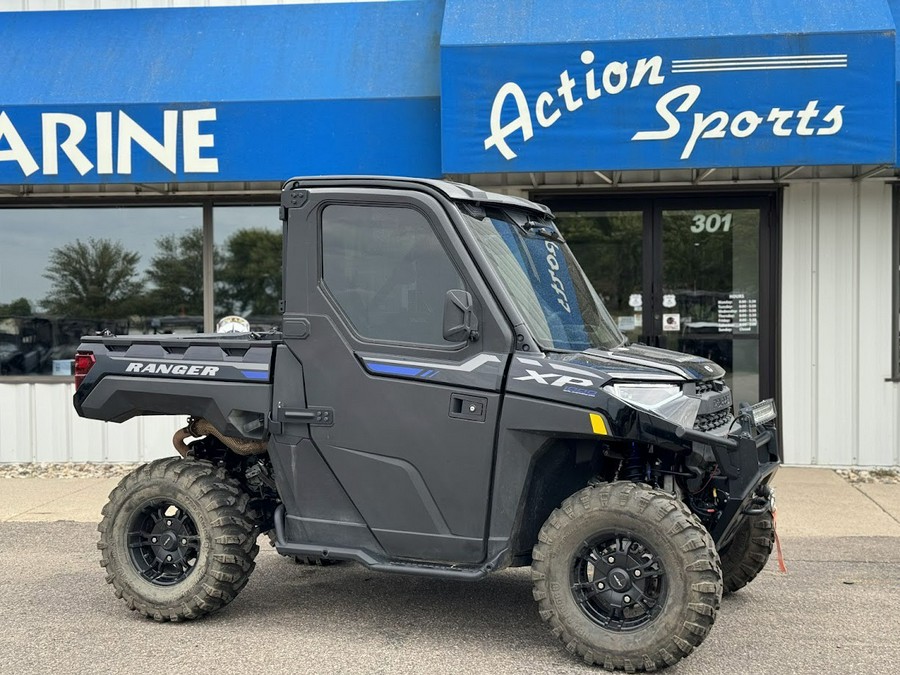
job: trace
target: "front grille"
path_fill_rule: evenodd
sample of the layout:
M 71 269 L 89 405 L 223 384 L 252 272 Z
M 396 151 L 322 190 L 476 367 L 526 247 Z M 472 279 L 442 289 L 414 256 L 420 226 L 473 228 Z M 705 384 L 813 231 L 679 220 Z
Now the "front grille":
M 699 381 L 694 382 L 696 395 L 701 399 L 700 414 L 697 415 L 694 425 L 694 430 L 709 432 L 718 429 L 732 422 L 731 394 L 723 379 Z
M 730 423 L 732 417 L 730 409 L 726 408 L 712 413 L 698 415 L 695 421 L 694 428 L 701 431 L 708 432 Z
M 724 381 L 720 379 L 721 380 L 713 380 L 698 382 L 696 384 L 696 393 L 699 395 L 711 391 L 723 391 L 725 387 Z

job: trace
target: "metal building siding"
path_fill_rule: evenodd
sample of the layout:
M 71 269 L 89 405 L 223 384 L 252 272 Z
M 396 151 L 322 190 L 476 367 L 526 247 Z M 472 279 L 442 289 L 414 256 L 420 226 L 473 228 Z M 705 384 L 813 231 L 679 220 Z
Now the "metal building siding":
M 73 408 L 71 399 L 73 388 L 71 383 L 0 383 L 0 463 L 55 462 L 141 462 L 174 455 L 171 439 L 176 430 L 185 424 L 186 417 L 169 416 L 136 418 L 121 424 L 106 423 L 79 418 Z
M 890 352 L 891 326 L 890 304 L 891 284 L 891 187 L 882 181 L 846 181 L 796 183 L 785 189 L 783 218 L 782 309 L 782 400 L 781 423 L 784 430 L 785 460 L 792 464 L 887 466 L 900 464 L 900 403 L 899 384 L 885 381 L 891 374 Z

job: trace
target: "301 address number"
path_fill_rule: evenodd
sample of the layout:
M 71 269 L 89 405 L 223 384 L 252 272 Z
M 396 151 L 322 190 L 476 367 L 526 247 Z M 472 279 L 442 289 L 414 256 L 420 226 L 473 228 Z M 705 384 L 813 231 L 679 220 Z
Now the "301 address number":
M 712 233 L 719 231 L 720 229 L 724 232 L 729 232 L 731 228 L 733 213 L 727 213 L 721 214 L 717 213 L 713 213 L 708 215 L 698 214 L 693 217 L 693 224 L 690 229 L 694 233 L 699 233 L 703 232 Z

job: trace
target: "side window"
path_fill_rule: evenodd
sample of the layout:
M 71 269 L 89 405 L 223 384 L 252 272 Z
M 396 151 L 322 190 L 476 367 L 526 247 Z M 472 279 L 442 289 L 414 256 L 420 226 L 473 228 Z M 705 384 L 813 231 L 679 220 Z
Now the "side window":
M 344 205 L 335 204 L 325 207 L 322 217 L 323 277 L 326 286 L 358 333 L 366 338 L 440 346 L 449 346 L 442 336 L 443 306 L 446 292 L 451 289 L 464 289 L 464 283 L 426 218 L 412 208 Z

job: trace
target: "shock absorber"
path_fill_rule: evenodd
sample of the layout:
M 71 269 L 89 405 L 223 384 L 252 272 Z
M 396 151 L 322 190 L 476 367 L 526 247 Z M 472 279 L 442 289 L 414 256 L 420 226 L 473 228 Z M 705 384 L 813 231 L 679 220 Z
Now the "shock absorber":
M 623 463 L 620 473 L 620 480 L 625 480 L 635 482 L 641 482 L 646 480 L 646 464 L 637 443 L 632 442 L 630 455 Z

